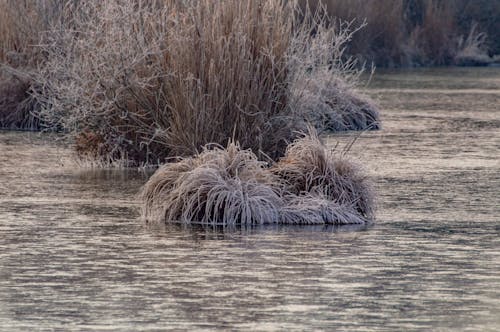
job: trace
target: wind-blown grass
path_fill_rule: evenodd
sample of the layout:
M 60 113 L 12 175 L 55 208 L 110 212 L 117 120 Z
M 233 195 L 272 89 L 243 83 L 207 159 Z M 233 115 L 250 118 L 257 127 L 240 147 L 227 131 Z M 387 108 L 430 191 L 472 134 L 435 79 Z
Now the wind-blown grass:
M 156 172 L 144 186 L 141 195 L 143 220 L 154 223 L 173 222 L 232 225 L 237 224 L 266 224 L 270 223 L 297 224 L 347 224 L 368 222 L 374 218 L 374 206 L 370 184 L 368 180 L 353 163 L 328 151 L 314 133 L 297 140 L 288 147 L 286 156 L 272 167 L 258 160 L 256 155 L 249 150 L 242 150 L 237 144 L 231 143 L 225 150 L 219 147 L 207 148 L 197 156 L 164 165 Z

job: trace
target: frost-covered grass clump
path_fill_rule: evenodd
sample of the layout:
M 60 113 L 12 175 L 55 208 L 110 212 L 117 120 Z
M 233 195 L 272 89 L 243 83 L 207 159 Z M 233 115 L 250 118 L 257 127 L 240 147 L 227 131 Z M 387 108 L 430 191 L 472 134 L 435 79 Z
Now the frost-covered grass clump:
M 142 216 L 146 221 L 155 223 L 174 222 L 189 224 L 197 223 L 219 225 L 280 223 L 281 224 L 347 224 L 364 223 L 373 220 L 374 205 L 370 183 L 361 170 L 344 156 L 327 150 L 314 133 L 297 140 L 287 148 L 285 156 L 273 166 L 258 160 L 256 155 L 249 150 L 242 150 L 238 144 L 231 143 L 225 148 L 218 147 L 206 148 L 198 155 L 165 165 L 156 171 L 143 188 L 141 195 L 142 203 Z

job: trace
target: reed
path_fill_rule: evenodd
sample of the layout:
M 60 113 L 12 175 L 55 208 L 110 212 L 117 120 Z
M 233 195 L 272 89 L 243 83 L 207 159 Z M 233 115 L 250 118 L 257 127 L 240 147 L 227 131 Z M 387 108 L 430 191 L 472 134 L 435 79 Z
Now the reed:
M 32 100 L 29 94 L 31 87 L 32 81 L 24 75 L 11 73 L 4 69 L 0 68 L 0 128 L 9 129 L 37 130 L 40 126 L 39 121 L 33 113 L 37 106 L 35 101 Z
M 493 53 L 498 52 L 500 45 L 499 31 L 500 23 L 494 19 L 500 15 L 500 6 L 497 1 L 477 0 L 478 1 L 461 0 L 301 0 L 301 6 L 306 7 L 308 2 L 313 8 L 321 3 L 325 5 L 330 16 L 349 21 L 353 21 L 357 24 L 366 23 L 366 27 L 353 36 L 353 41 L 349 44 L 348 52 L 362 61 L 373 62 L 378 66 L 394 66 L 451 65 L 463 62 L 459 59 L 475 58 L 479 61 L 488 57 L 488 47 Z M 476 36 L 488 34 L 491 38 L 481 41 L 482 47 L 478 49 L 471 49 L 463 42 L 476 24 Z
M 44 28 L 44 14 L 36 1 L 28 1 L 0 0 L 0 62 L 4 63 L 8 61 L 16 67 L 31 60 L 30 56 L 37 51 L 34 47 L 38 42 L 40 28 Z
M 72 18 L 52 33 L 44 44 L 48 58 L 37 78 L 40 89 L 33 94 L 43 106 L 39 115 L 50 126 L 67 132 L 78 143 L 78 150 L 83 157 L 96 156 L 106 160 L 129 160 L 129 165 L 162 164 L 170 157 L 194 155 L 210 142 L 226 146 L 230 140 L 238 141 L 243 149 L 250 149 L 262 159 L 277 159 L 284 154 L 287 144 L 295 139 L 297 131 L 304 131 L 309 121 L 315 121 L 318 129 L 363 129 L 378 119 L 375 105 L 370 108 L 371 117 L 355 110 L 359 100 L 364 100 L 362 108 L 371 103 L 359 94 L 357 87 L 360 71 L 353 61 L 344 54 L 345 44 L 351 39 L 352 31 L 346 26 L 339 28 L 328 23 L 324 12 L 308 12 L 300 16 L 294 3 L 276 0 L 239 1 L 122 1 L 112 0 L 104 2 L 84 1 L 71 7 Z M 317 113 L 320 119 L 329 118 L 335 125 L 317 121 Z
M 363 62 L 373 62 L 378 65 L 389 65 L 393 63 L 401 62 L 405 56 L 401 46 L 404 42 L 405 37 L 404 28 L 405 23 L 403 17 L 404 5 L 402 0 L 301 0 L 301 6 L 306 7 L 308 3 L 313 9 L 323 4 L 326 8 L 329 15 L 341 20 L 351 22 L 357 26 L 365 24 L 365 28 L 357 32 L 348 46 L 349 53 L 355 56 Z
M 31 93 L 36 87 L 34 76 L 37 66 L 43 62 L 44 54 L 39 45 L 43 33 L 49 30 L 54 22 L 58 21 L 65 1 L 47 0 L 28 1 L 24 0 L 0 0 L 0 128 L 34 130 L 40 129 L 41 124 L 36 115 L 39 104 L 31 97 Z

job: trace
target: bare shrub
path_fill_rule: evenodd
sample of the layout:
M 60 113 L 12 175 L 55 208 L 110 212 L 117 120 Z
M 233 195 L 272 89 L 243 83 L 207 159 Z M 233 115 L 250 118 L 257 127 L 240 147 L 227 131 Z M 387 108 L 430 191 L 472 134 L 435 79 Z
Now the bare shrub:
M 105 159 L 128 159 L 131 165 L 163 163 L 168 157 L 193 155 L 209 142 L 224 145 L 233 138 L 245 149 L 250 148 L 262 158 L 276 159 L 282 156 L 288 143 L 296 137 L 296 132 L 306 128 L 306 122 L 314 119 L 313 114 L 325 110 L 332 114 L 342 110 L 343 116 L 327 116 L 345 122 L 351 110 L 339 101 L 357 94 L 354 86 L 359 74 L 351 61 L 343 58 L 344 44 L 350 40 L 350 32 L 327 25 L 324 16 L 310 14 L 304 21 L 298 21 L 295 4 L 278 0 L 240 1 L 233 0 L 213 1 L 126 2 L 112 0 L 104 2 L 83 2 L 71 9 L 75 14 L 59 30 L 55 30 L 44 43 L 49 59 L 38 78 L 41 88 L 36 96 L 45 106 L 40 115 L 48 123 L 69 133 L 81 141 L 82 132 L 100 138 L 90 141 L 89 150 L 102 152 Z M 352 125 L 359 122 L 360 127 L 346 126 L 346 129 L 362 129 L 366 121 L 349 121 Z M 338 94 L 338 98 L 322 96 L 327 93 Z M 318 91 L 313 84 L 321 84 L 324 88 Z M 85 148 L 81 143 L 78 150 L 85 154 Z M 303 83 L 303 80 L 325 82 Z M 330 107 L 314 108 L 329 103 Z

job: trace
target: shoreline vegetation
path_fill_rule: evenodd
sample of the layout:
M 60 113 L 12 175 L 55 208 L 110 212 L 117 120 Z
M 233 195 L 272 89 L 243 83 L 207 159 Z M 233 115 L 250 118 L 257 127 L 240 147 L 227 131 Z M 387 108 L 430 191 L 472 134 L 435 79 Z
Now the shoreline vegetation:
M 328 152 L 317 137 L 316 132 L 379 129 L 378 106 L 359 92 L 358 85 L 362 71 L 356 61 L 345 54 L 346 45 L 355 31 L 349 23 L 332 24 L 324 10 L 300 12 L 296 3 L 278 0 L 242 1 L 237 0 L 159 1 L 59 1 L 51 0 L 29 1 L 1 0 L 0 5 L 0 43 L 1 48 L 0 123 L 3 128 L 42 130 L 61 133 L 72 143 L 79 158 L 92 162 L 96 165 L 130 167 L 162 165 L 144 187 L 142 197 L 146 219 L 153 222 L 171 221 L 217 223 L 296 223 L 333 224 L 362 223 L 373 219 L 373 201 L 369 182 L 360 170 L 344 156 Z
M 377 106 L 358 90 L 359 77 L 363 71 L 355 60 L 345 55 L 345 47 L 355 32 L 349 23 L 330 24 L 326 11 L 300 12 L 298 6 L 287 1 L 273 0 L 245 3 L 204 1 L 198 5 L 193 1 L 111 1 L 107 3 L 69 0 L 63 1 L 47 0 L 29 1 L 1 0 L 0 8 L 0 128 L 58 131 L 70 136 L 79 155 L 85 159 L 126 160 L 130 166 L 161 163 L 168 157 L 189 155 L 209 143 L 226 144 L 229 138 L 237 139 L 242 145 L 272 155 L 276 147 L 280 156 L 287 143 L 279 139 L 267 148 L 261 137 L 276 130 L 286 131 L 285 139 L 306 128 L 310 122 L 319 130 L 336 131 L 374 129 L 379 127 Z
M 357 89 L 363 69 L 344 52 L 356 29 L 349 23 L 333 22 L 324 9 L 302 11 L 296 2 L 276 0 L 242 1 L 237 0 L 163 1 L 62 1 L 47 0 L 22 2 L 2 0 L 0 13 L 9 18 L 0 27 L 2 72 L 0 125 L 59 132 L 73 142 L 78 157 L 96 165 L 130 167 L 162 165 L 145 185 L 141 195 L 144 219 L 150 222 L 180 221 L 185 223 L 230 224 L 292 223 L 299 224 L 334 224 L 363 223 L 373 220 L 373 197 L 370 183 L 363 171 L 340 152 L 327 151 L 318 138 L 318 132 L 379 129 L 379 108 Z
M 355 24 L 366 24 L 365 28 L 356 33 L 348 46 L 347 53 L 357 58 L 360 62 L 373 63 L 378 67 L 408 67 L 431 66 L 475 66 L 500 65 L 500 1 L 482 0 L 301 0 L 302 7 L 308 2 L 314 7 L 321 1 L 330 15 Z
M 208 224 L 263 223 L 338 224 L 369 222 L 375 217 L 371 184 L 361 169 L 340 152 L 326 151 L 317 133 L 380 128 L 378 106 L 358 90 L 364 62 L 387 66 L 460 64 L 467 65 L 491 62 L 484 22 L 474 22 L 458 16 L 464 8 L 475 9 L 468 1 L 412 0 L 359 1 L 329 0 L 323 4 L 276 0 L 241 1 L 237 0 L 108 1 L 46 0 L 32 1 L 0 0 L 0 128 L 42 130 L 61 133 L 71 142 L 78 157 L 98 166 L 161 166 L 142 189 L 143 218 L 150 222 L 200 222 Z

